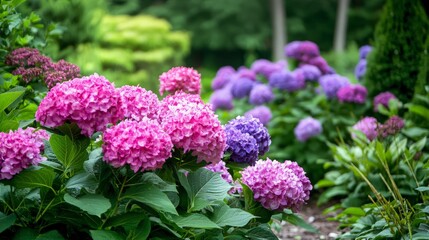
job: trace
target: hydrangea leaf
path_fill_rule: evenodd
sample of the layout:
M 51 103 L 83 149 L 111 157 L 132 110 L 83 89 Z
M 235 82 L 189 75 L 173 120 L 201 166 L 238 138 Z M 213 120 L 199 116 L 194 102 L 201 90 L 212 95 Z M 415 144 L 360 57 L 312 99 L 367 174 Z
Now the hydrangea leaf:
M 210 219 L 214 222 L 221 227 L 228 226 L 239 227 L 243 227 L 252 219 L 256 217 L 245 211 L 238 208 L 230 208 L 228 205 L 224 204 L 221 206 L 215 207 L 214 209 L 214 213 L 211 217 Z
M 76 198 L 66 193 L 64 197 L 65 202 L 77 207 L 82 210 L 88 213 L 89 214 L 101 217 L 101 214 L 105 213 L 111 206 L 110 200 L 101 195 L 93 194 L 88 194 L 78 198 Z
M 90 230 L 90 234 L 93 240 L 124 240 L 125 238 L 125 237 L 116 232 L 107 230 Z
M 86 149 L 89 144 L 89 138 L 82 141 L 73 141 L 70 137 L 66 135 L 62 136 L 57 134 L 53 134 L 50 138 L 49 142 L 50 142 L 51 147 L 57 158 L 63 165 L 66 171 L 73 170 L 77 171 L 83 169 L 83 162 L 88 159 L 88 153 Z
M 220 228 L 218 225 L 205 216 L 201 214 L 195 213 L 193 213 L 187 216 L 172 216 L 173 221 L 180 227 L 200 228 L 205 229 L 209 229 Z

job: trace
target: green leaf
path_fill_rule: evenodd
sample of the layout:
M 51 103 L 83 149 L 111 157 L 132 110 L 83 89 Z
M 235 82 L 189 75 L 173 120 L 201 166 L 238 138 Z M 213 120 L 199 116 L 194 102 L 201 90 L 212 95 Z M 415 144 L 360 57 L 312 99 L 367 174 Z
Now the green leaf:
M 209 229 L 220 228 L 217 224 L 211 221 L 210 219 L 203 215 L 198 213 L 193 213 L 187 216 L 172 216 L 172 218 L 175 224 L 176 224 L 180 227 L 185 227 L 196 228 Z
M 146 218 L 148 217 L 143 213 L 139 212 L 128 212 L 109 218 L 104 225 L 106 228 L 109 227 L 115 227 L 122 226 L 127 232 L 133 229 L 137 228 L 140 222 Z
M 92 174 L 85 172 L 81 173 L 74 176 L 68 180 L 65 186 L 68 189 L 76 189 L 78 194 L 82 188 L 91 193 L 94 193 L 98 186 L 98 182 Z
M 152 184 L 148 183 L 132 187 L 127 190 L 122 198 L 127 198 L 132 199 L 145 204 L 159 211 L 167 212 L 172 214 L 179 215 L 178 214 L 173 204 L 170 200 L 166 194 Z
M 417 187 L 416 190 L 420 192 L 422 192 L 429 191 L 429 187 Z
M 2 112 L 6 109 L 16 100 L 23 95 L 25 91 L 8 91 L 10 92 L 1 93 L 0 96 L 0 112 Z
M 58 159 L 63 165 L 66 170 L 64 171 L 71 170 L 80 171 L 83 167 L 83 162 L 88 159 L 88 153 L 86 150 L 89 144 L 89 139 L 72 141 L 68 135 L 60 136 L 62 135 L 52 134 L 49 141 L 53 151 Z
M 52 169 L 48 168 L 35 167 L 31 167 L 29 168 L 24 170 L 17 175 L 12 179 L 12 184 L 17 188 L 47 188 L 51 189 L 56 175 L 54 171 Z
M 164 180 L 154 173 L 152 172 L 147 172 L 143 174 L 142 179 L 143 182 L 148 182 L 159 188 L 161 191 L 166 192 L 173 192 L 177 193 L 178 192 L 175 184 L 168 183 L 164 181 Z
M 296 226 L 298 226 L 308 231 L 313 233 L 317 233 L 318 231 L 315 227 L 308 223 L 299 216 L 293 213 L 288 213 L 284 212 L 282 216 L 282 219 Z
M 118 233 L 113 231 L 105 230 L 90 230 L 90 234 L 93 240 L 125 240 L 125 237 Z
M 238 208 L 230 208 L 228 205 L 224 204 L 222 206 L 214 208 L 214 214 L 209 218 L 219 226 L 222 227 L 226 226 L 241 227 L 245 226 L 251 219 L 256 218 L 253 215 L 245 211 Z
M 36 240 L 64 240 L 64 238 L 57 230 L 54 230 L 47 232 L 38 236 L 37 236 Z
M 0 233 L 12 226 L 15 223 L 16 219 L 16 218 L 15 214 L 7 215 L 6 215 L 1 212 L 0 213 Z
M 127 240 L 145 240 L 149 236 L 151 229 L 151 224 L 149 218 L 145 215 L 144 214 L 145 218 L 137 225 L 137 227 L 131 230 L 127 238 Z
M 25 228 L 20 228 L 16 234 L 14 236 L 13 240 L 24 240 L 22 239 L 29 240 L 35 240 L 37 238 L 38 234 L 36 230 L 35 229 Z
M 275 240 L 279 239 L 277 237 L 272 231 L 268 224 L 262 224 L 258 226 L 247 231 L 246 235 L 247 239 L 256 240 Z
M 409 109 L 410 112 L 413 112 L 427 119 L 429 119 L 429 109 L 423 106 L 410 104 L 408 105 L 407 105 Z
M 356 216 L 365 216 L 365 212 L 362 208 L 356 207 L 350 207 L 346 209 L 341 213 L 346 214 L 348 214 Z
M 4 121 L 0 121 L 0 132 L 6 132 L 6 133 L 10 131 L 11 130 L 17 130 L 19 126 L 19 122 L 18 122 L 14 120 L 2 120 Z
M 89 214 L 101 217 L 101 214 L 105 213 L 111 206 L 110 200 L 101 195 L 92 194 L 88 194 L 78 198 L 76 198 L 66 193 L 64 197 L 65 202 L 77 207 L 82 210 L 88 213 Z

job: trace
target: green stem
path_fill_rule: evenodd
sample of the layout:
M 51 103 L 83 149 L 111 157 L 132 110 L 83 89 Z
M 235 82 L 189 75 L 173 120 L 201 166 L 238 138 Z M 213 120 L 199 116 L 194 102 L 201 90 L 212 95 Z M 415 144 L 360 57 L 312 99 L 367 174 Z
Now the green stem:
M 36 216 L 36 222 L 35 220 L 36 224 L 40 219 L 46 212 L 52 204 L 54 202 L 55 198 L 55 197 L 53 198 L 52 199 L 44 209 L 42 213 L 40 214 L 41 207 L 40 209 L 39 207 L 39 211 L 37 215 Z
M 101 226 L 100 225 L 100 229 L 102 229 L 104 225 L 107 221 L 110 218 L 115 215 L 116 215 L 118 209 L 119 203 L 121 200 L 122 199 L 121 196 L 127 181 L 127 177 L 126 175 L 122 183 L 116 199 L 115 204 L 112 210 L 103 222 Z

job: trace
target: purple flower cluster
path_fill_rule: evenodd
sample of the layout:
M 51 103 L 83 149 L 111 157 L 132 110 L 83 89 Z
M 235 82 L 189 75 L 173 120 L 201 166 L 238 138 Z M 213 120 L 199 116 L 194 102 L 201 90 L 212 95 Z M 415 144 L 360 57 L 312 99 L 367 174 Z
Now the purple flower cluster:
M 143 88 L 136 86 L 124 86 L 118 89 L 121 99 L 121 108 L 124 113 L 124 117 L 138 121 L 139 121 L 145 117 L 152 119 L 158 119 L 158 114 L 159 100 L 156 94 Z
M 376 118 L 370 117 L 364 117 L 364 118 L 357 122 L 352 128 L 360 131 L 365 134 L 366 137 L 371 141 L 375 139 L 378 135 L 378 134 L 377 130 L 379 125 Z M 352 137 L 354 137 L 354 134 L 352 134 Z
M 206 166 L 205 168 L 211 171 L 215 172 L 220 173 L 221 177 L 227 182 L 230 183 L 234 182 L 233 181 L 231 174 L 228 172 L 228 168 L 226 166 L 224 161 L 221 161 L 215 164 L 211 164 Z
M 248 96 L 252 89 L 255 83 L 255 81 L 249 78 L 243 77 L 235 79 L 231 83 L 231 93 L 234 98 L 239 99 Z
M 356 84 L 358 85 L 347 85 L 339 89 L 337 93 L 337 97 L 340 102 L 346 102 L 362 104 L 366 102 L 365 101 L 367 96 L 367 90 L 364 86 L 360 85 Z
M 330 67 L 325 59 L 321 56 L 317 56 L 317 57 L 311 59 L 307 62 L 304 64 L 307 64 L 315 66 L 323 73 L 321 74 L 332 74 L 336 72 Z
M 252 63 L 251 68 L 254 72 L 263 76 L 268 79 L 270 78 L 271 74 L 272 74 L 279 71 L 285 70 L 287 67 L 287 62 L 283 60 L 275 63 L 265 59 L 259 59 Z
M 355 75 L 358 80 L 362 80 L 366 72 L 367 66 L 367 55 L 372 51 L 372 47 L 368 45 L 363 45 L 359 50 L 359 61 L 355 68 Z
M 57 63 L 53 63 L 48 65 L 43 66 L 44 72 L 44 80 L 49 89 L 53 87 L 58 83 L 70 80 L 76 78 L 80 76 L 80 68 L 77 66 L 63 60 L 59 60 Z
M 274 73 L 270 75 L 269 81 L 269 85 L 274 88 L 279 88 L 277 89 L 288 91 L 290 92 L 299 90 L 305 88 L 305 79 L 303 75 L 301 76 L 300 77 L 298 72 L 290 72 L 286 70 L 282 70 Z
M 0 180 L 5 179 L 11 179 L 15 175 L 32 165 L 36 165 L 45 159 L 41 154 L 44 148 L 43 141 L 45 140 L 49 140 L 49 135 L 43 130 L 36 131 L 34 128 L 26 128 L 25 130 L 21 129 L 7 133 L 0 132 Z
M 307 62 L 311 59 L 320 56 L 320 52 L 318 46 L 314 42 L 308 41 L 294 41 L 285 46 L 285 53 L 287 57 L 293 58 L 298 60 L 302 62 Z
M 224 88 L 230 81 L 232 76 L 235 74 L 235 70 L 233 67 L 229 66 L 226 66 L 222 67 L 218 70 L 216 75 L 212 82 L 212 84 L 211 86 L 213 90 L 216 90 Z
M 258 148 L 258 144 L 256 140 L 253 136 L 248 133 L 242 132 L 239 130 L 234 128 L 230 128 L 226 127 L 225 131 L 227 140 L 226 144 L 227 144 L 225 151 L 231 153 L 230 158 L 231 161 L 241 163 L 246 163 L 252 165 L 257 161 L 259 152 Z
M 258 155 L 262 156 L 267 152 L 268 152 L 271 141 L 270 136 L 266 127 L 256 118 L 252 117 L 247 117 L 239 116 L 234 119 L 229 121 L 225 128 L 227 132 L 232 128 L 239 130 L 243 133 L 247 133 L 251 135 L 255 139 L 258 146 Z
M 251 80 L 255 81 L 256 79 L 256 72 L 251 69 L 245 68 L 247 67 L 241 66 L 243 67 L 239 67 L 237 71 L 232 77 L 232 79 L 245 78 L 251 79 Z
M 344 77 L 337 74 L 328 74 L 330 75 L 325 75 L 319 78 L 319 83 L 323 90 L 323 91 L 329 99 L 335 98 L 337 97 L 337 93 L 339 89 L 350 84 L 348 79 Z
M 234 105 L 233 104 L 233 97 L 231 92 L 229 88 L 222 88 L 224 89 L 217 90 L 213 92 L 211 96 L 209 101 L 212 106 L 213 111 L 215 111 L 218 109 L 222 109 L 229 110 L 233 109 Z
M 255 84 L 250 93 L 249 98 L 249 103 L 253 105 L 260 105 L 271 102 L 274 98 L 274 95 L 270 86 L 268 86 L 264 84 Z
M 249 187 L 253 192 L 255 200 L 261 203 L 264 208 L 275 211 L 281 211 L 286 208 L 290 209 L 297 210 L 308 200 L 312 186 L 303 169 L 295 162 L 287 160 L 283 163 L 273 160 L 268 159 L 264 161 L 262 160 L 257 161 L 255 165 L 247 167 L 240 173 L 242 174 L 241 181 Z
M 317 81 L 322 74 L 318 67 L 317 67 L 313 65 L 306 64 L 299 66 L 299 68 L 294 71 L 301 71 L 304 76 L 304 79 L 307 81 Z
M 303 142 L 307 141 L 310 138 L 318 135 L 322 133 L 322 126 L 320 122 L 318 120 L 311 117 L 306 117 L 308 118 L 301 119 L 297 126 L 295 127 L 294 132 L 295 135 L 298 141 Z
M 359 59 L 367 59 L 368 54 L 372 51 L 372 47 L 369 45 L 364 45 L 359 48 Z
M 260 122 L 266 126 L 270 121 L 272 117 L 272 115 L 271 111 L 268 107 L 264 106 L 257 106 L 252 109 L 246 112 L 244 115 L 249 117 L 250 116 L 251 116 L 260 120 Z
M 161 168 L 167 158 L 171 157 L 171 152 L 173 145 L 169 136 L 161 127 L 157 121 L 147 118 L 143 118 L 138 121 L 128 120 L 123 121 L 119 124 L 105 130 L 103 136 L 103 145 L 104 161 L 117 168 L 121 167 L 127 164 L 134 172 L 150 170 Z
M 389 101 L 392 99 L 396 100 L 397 99 L 395 95 L 390 92 L 383 92 L 375 96 L 375 97 L 373 101 L 374 109 L 375 112 L 378 112 L 379 105 L 381 105 L 385 107 L 385 108 L 389 108 Z
M 400 132 L 403 127 L 404 127 L 405 123 L 403 119 L 397 116 L 392 116 L 383 124 L 381 124 L 379 125 L 377 130 L 378 132 L 378 136 L 384 138 L 395 135 Z
M 63 125 L 66 121 L 74 122 L 80 127 L 81 133 L 87 136 L 91 136 L 95 132 L 104 130 L 109 123 L 113 124 L 124 117 L 121 108 L 121 104 L 120 95 L 112 83 L 102 76 L 95 74 L 87 77 L 78 78 L 58 84 L 49 91 L 46 96 L 41 102 L 36 113 L 36 120 L 46 127 L 57 127 Z
M 164 73 L 159 77 L 160 83 L 160 87 L 159 91 L 162 96 L 165 90 L 166 91 L 172 94 L 178 91 L 182 91 L 193 94 L 199 94 L 201 90 L 201 75 L 197 71 L 192 68 L 182 67 L 175 67 Z

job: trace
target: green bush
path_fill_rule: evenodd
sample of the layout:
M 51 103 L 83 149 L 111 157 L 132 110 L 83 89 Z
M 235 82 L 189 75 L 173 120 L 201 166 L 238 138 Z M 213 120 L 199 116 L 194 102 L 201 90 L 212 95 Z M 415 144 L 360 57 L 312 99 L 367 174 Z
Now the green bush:
M 420 62 L 420 57 L 423 51 L 424 42 L 428 33 L 429 25 L 425 12 L 418 0 L 389 0 L 386 4 L 382 15 L 375 32 L 375 44 L 374 52 L 369 55 L 368 62 L 368 67 L 365 79 L 367 83 L 370 96 L 374 96 L 383 91 L 390 91 L 396 95 L 402 102 L 408 102 L 412 99 L 414 92 L 414 88 L 419 70 Z

